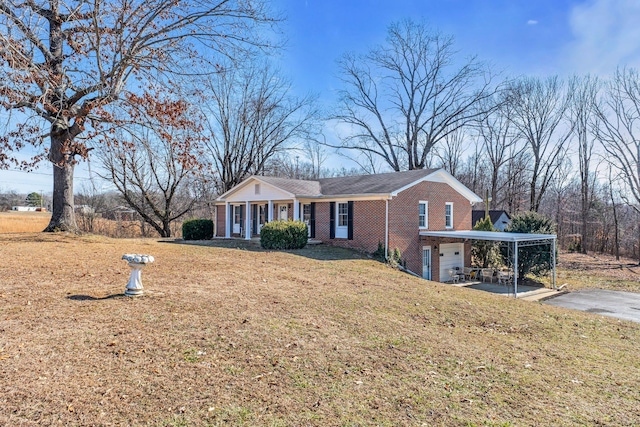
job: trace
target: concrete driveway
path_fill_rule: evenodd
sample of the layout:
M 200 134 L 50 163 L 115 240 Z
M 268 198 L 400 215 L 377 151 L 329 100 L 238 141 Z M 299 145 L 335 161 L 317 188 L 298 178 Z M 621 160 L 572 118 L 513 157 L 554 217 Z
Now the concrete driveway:
M 634 293 L 618 291 L 602 290 L 595 290 L 582 290 L 566 293 L 545 301 L 544 304 L 546 304 L 584 311 L 640 323 L 640 293 Z

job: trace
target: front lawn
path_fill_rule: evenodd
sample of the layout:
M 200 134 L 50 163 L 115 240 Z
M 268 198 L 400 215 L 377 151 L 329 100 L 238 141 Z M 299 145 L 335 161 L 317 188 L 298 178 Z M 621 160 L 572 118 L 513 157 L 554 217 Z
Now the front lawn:
M 0 235 L 0 425 L 133 425 L 172 426 L 240 425 L 253 426 L 381 426 L 640 425 L 640 328 L 638 324 L 421 280 L 391 269 L 357 253 L 323 246 L 291 252 L 272 252 L 225 242 L 226 247 L 173 243 L 42 234 Z M 130 270 L 120 258 L 125 253 L 149 253 L 157 260 L 142 272 L 146 295 L 137 299 L 122 296 Z

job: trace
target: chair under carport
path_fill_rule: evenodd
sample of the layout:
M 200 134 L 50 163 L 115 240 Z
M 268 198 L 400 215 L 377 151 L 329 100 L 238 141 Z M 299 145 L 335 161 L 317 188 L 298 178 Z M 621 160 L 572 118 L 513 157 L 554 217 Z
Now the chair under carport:
M 513 281 L 514 297 L 517 298 L 518 286 L 518 253 L 520 248 L 543 245 L 549 245 L 552 270 L 552 285 L 553 289 L 557 289 L 556 282 L 556 244 L 557 236 L 553 234 L 540 234 L 484 231 L 468 230 L 457 230 L 455 231 L 423 231 L 419 234 L 424 237 L 449 239 L 470 240 L 495 241 L 506 245 L 508 256 L 511 259 L 513 268 L 512 273 Z

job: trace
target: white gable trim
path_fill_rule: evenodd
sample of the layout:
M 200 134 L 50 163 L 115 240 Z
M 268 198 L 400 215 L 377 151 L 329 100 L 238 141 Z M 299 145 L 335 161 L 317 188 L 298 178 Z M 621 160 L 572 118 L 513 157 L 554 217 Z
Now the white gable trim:
M 391 196 L 396 196 L 401 192 L 414 186 L 421 182 L 438 182 L 447 184 L 464 197 L 471 203 L 481 203 L 483 200 L 467 187 L 459 181 L 452 175 L 444 169 L 438 169 L 432 173 L 409 184 L 391 193 Z
M 263 180 L 256 176 L 251 176 L 222 195 L 217 198 L 216 201 L 236 201 L 229 198 L 235 193 L 244 188 L 248 186 L 252 183 L 259 183 L 263 186 L 277 192 L 281 193 L 285 199 L 291 199 L 295 198 L 295 195 L 274 185 Z

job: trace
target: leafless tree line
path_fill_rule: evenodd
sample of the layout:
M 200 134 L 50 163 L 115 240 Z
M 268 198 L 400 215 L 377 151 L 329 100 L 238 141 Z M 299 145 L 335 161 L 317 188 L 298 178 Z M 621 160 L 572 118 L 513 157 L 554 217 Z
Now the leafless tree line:
M 74 3 L 35 1 L 17 3 L 0 0 L 0 108 L 19 113 L 0 136 L 0 166 L 20 165 L 14 153 L 29 143 L 42 151 L 26 167 L 46 158 L 54 164 L 53 217 L 47 230 L 77 230 L 73 197 L 74 165 L 93 151 L 105 170 L 103 174 L 146 225 L 165 237 L 173 234 L 171 224 L 182 217 L 210 213 L 213 199 L 254 173 L 309 179 L 324 176 L 443 166 L 479 195 L 489 193 L 491 207 L 514 213 L 529 210 L 543 212 L 558 221 L 560 237 L 581 250 L 607 251 L 640 257 L 640 76 L 634 68 L 620 68 L 608 79 L 591 76 L 502 77 L 476 57 L 463 58 L 456 49 L 454 39 L 422 23 L 406 19 L 389 26 L 386 41 L 363 52 L 346 52 L 337 64 L 341 81 L 336 105 L 321 113 L 314 95 L 295 96 L 285 75 L 269 61 L 273 36 L 264 32 L 279 22 L 262 1 L 202 1 L 193 4 L 147 0 L 103 4 L 84 0 Z M 336 154 L 350 157 L 356 166 L 347 170 L 334 168 L 327 159 Z M 336 125 L 337 138 L 323 136 L 320 128 Z

